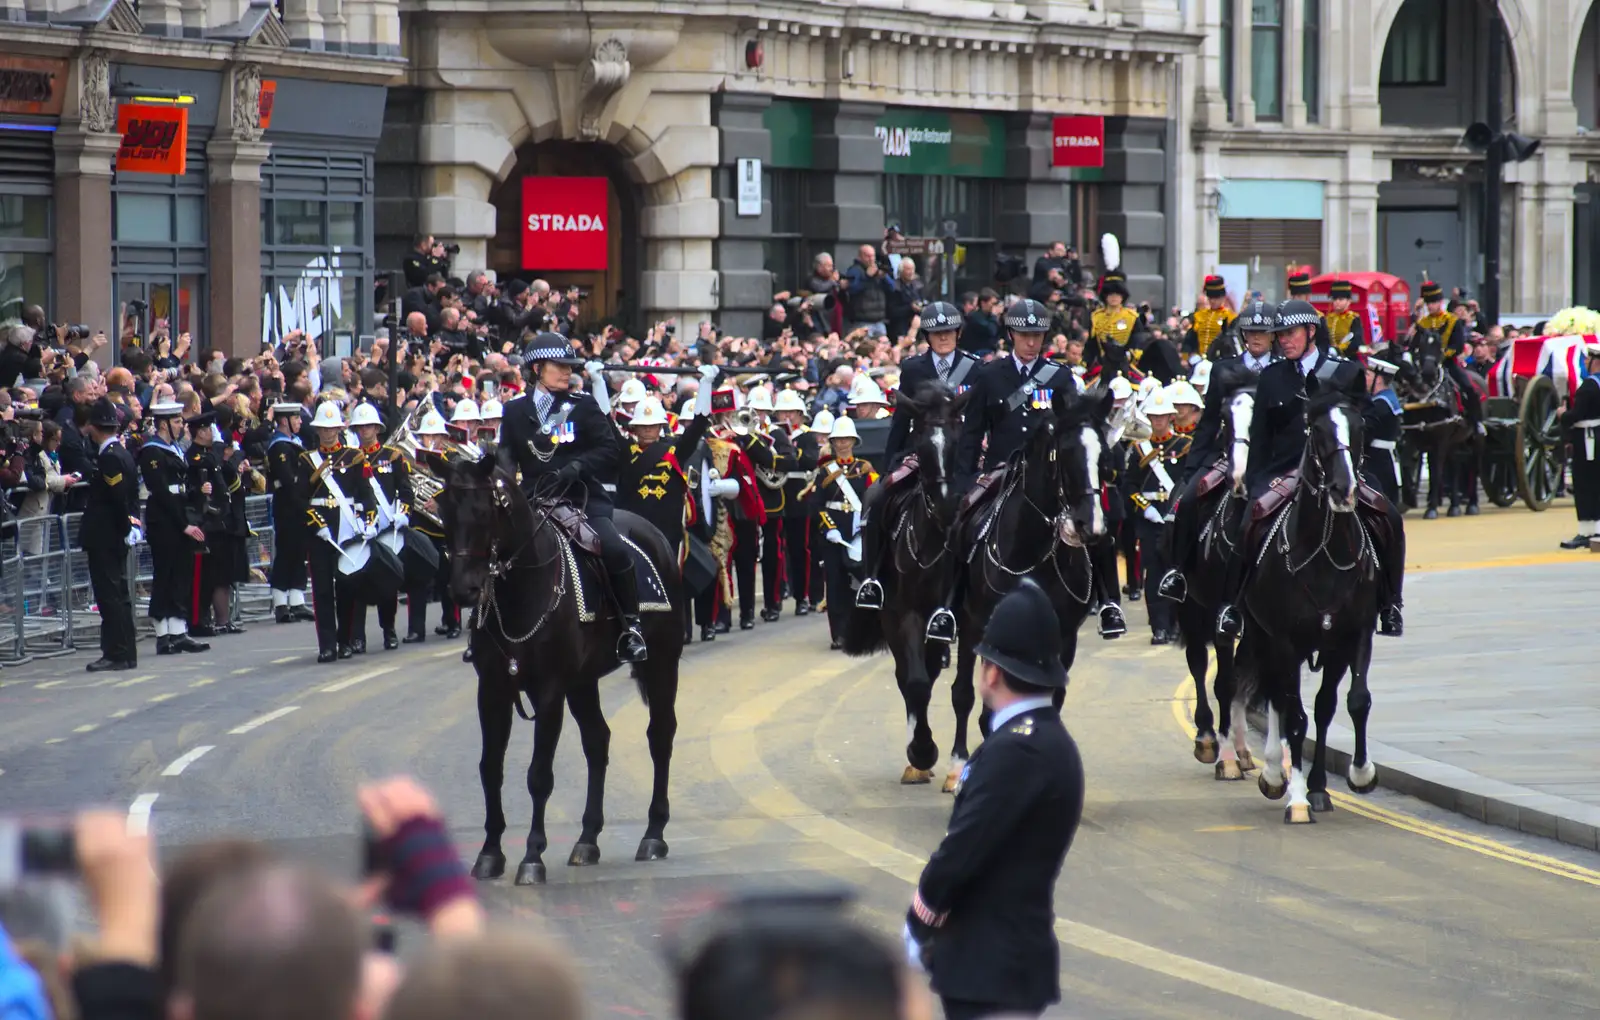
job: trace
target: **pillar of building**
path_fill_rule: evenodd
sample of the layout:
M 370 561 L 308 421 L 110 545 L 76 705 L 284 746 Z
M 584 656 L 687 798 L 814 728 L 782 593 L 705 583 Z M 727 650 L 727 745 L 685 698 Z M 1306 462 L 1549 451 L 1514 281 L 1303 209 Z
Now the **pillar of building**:
M 720 235 L 715 242 L 714 263 L 718 272 L 720 326 L 733 335 L 761 336 L 761 316 L 771 305 L 775 288 L 771 273 L 764 266 L 764 241 L 772 232 L 772 197 L 763 193 L 758 216 L 739 215 L 738 196 L 740 187 L 739 160 L 757 159 L 764 170 L 771 158 L 771 138 L 762 118 L 771 101 L 767 95 L 726 92 L 714 97 L 712 113 L 718 130 L 721 167 L 716 176 L 720 226 Z
M 883 146 L 876 133 L 876 126 L 885 108 L 880 104 L 837 102 L 820 104 L 814 117 L 814 140 L 815 173 L 811 177 L 807 205 L 807 236 L 819 242 L 818 250 L 831 250 L 840 272 L 851 263 L 854 248 L 866 243 L 881 243 L 885 215 L 881 197 L 881 180 L 883 173 Z
M 111 180 L 121 137 L 114 132 L 87 130 L 82 123 L 64 125 L 54 134 L 56 215 L 55 266 L 57 283 L 55 313 L 60 320 L 84 323 L 115 337 L 121 325 L 115 322 L 112 301 L 112 229 L 113 219 Z

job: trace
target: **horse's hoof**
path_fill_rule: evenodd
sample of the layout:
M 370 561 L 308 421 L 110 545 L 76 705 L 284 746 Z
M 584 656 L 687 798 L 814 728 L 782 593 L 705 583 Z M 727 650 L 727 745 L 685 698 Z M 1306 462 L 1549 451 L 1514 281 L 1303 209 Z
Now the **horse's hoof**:
M 1430 508 L 1424 512 L 1423 516 L 1425 520 L 1433 520 L 1437 519 L 1439 515 L 1436 508 Z
M 1463 508 L 1459 506 L 1451 506 L 1447 512 L 1447 516 L 1451 518 L 1462 516 L 1463 512 Z
M 947 774 L 942 786 L 942 792 L 946 794 L 954 794 L 960 781 L 960 773 L 957 771 L 953 771 Z
M 1478 504 L 1469 504 L 1466 508 L 1465 512 L 1467 516 L 1478 516 L 1480 513 L 1480 509 Z
M 516 886 L 544 885 L 547 881 L 547 873 L 545 863 L 537 861 L 523 861 L 518 867 L 514 882 Z
M 503 876 L 506 864 L 506 859 L 503 854 L 480 853 L 471 870 L 471 875 L 474 879 L 482 881 L 497 879 Z
M 636 862 L 645 862 L 665 859 L 668 855 L 668 846 L 664 840 L 658 838 L 646 837 L 641 840 L 635 858 Z
M 1369 761 L 1365 765 L 1358 767 L 1353 766 L 1347 776 L 1347 784 L 1352 791 L 1359 794 L 1365 794 L 1369 793 L 1378 786 L 1378 776 L 1376 767 Z
M 1263 795 L 1270 800 L 1279 800 L 1285 795 L 1287 788 L 1287 780 L 1285 776 L 1276 784 L 1269 781 L 1264 770 L 1258 776 L 1258 787 Z
M 1308 799 L 1311 810 L 1316 813 L 1323 813 L 1330 812 L 1335 809 L 1328 792 L 1319 790 L 1308 792 Z
M 1218 756 L 1218 742 L 1216 736 L 1208 734 L 1195 738 L 1193 753 L 1196 760 L 1202 764 L 1211 764 L 1217 762 Z
M 600 850 L 596 844 L 580 842 L 574 845 L 567 863 L 569 867 L 591 866 L 600 863 Z
M 930 782 L 933 774 L 931 770 L 917 768 L 912 765 L 907 765 L 903 772 L 900 781 L 902 785 L 915 785 L 926 784 Z
M 1308 804 L 1292 804 L 1286 807 L 1284 815 L 1284 822 L 1291 825 L 1308 824 L 1314 824 L 1316 820 Z
M 1237 760 L 1222 760 L 1215 763 L 1215 779 L 1219 781 L 1238 781 L 1243 779 L 1244 775 Z
M 1248 749 L 1237 751 L 1239 765 L 1242 771 L 1247 772 L 1256 770 L 1258 766 L 1254 760 L 1251 752 Z

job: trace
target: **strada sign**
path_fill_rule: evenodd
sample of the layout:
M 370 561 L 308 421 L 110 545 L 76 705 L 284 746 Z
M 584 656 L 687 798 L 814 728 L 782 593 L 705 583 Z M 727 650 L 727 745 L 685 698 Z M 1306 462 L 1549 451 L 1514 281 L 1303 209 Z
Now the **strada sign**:
M 889 108 L 881 115 L 873 128 L 884 158 L 883 171 L 889 174 L 980 177 L 1003 177 L 1005 172 L 1005 132 L 1003 119 L 987 114 L 903 108 Z
M 1060 168 L 1100 168 L 1104 166 L 1105 146 L 1104 118 L 1100 116 L 1084 115 L 1054 116 L 1053 125 L 1052 166 Z
M 522 268 L 533 270 L 605 270 L 608 262 L 609 181 L 602 177 L 525 177 L 522 182 L 523 209 L 522 234 Z

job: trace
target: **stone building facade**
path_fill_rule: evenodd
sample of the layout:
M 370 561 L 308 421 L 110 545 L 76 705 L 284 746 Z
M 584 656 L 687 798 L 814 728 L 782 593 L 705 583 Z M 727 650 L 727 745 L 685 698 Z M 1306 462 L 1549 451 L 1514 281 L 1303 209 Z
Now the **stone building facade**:
M 378 169 L 380 259 L 395 265 L 420 232 L 461 245 L 454 267 L 576 284 L 593 292 L 591 309 L 635 324 L 674 315 L 687 324 L 708 320 L 739 333 L 756 330 L 776 291 L 803 288 L 814 254 L 827 250 L 846 268 L 860 243 L 881 241 L 886 222 L 899 222 L 907 235 L 954 236 L 966 258 L 952 282 L 964 290 L 991 282 L 997 253 L 1034 254 L 1056 239 L 1093 246 L 1100 230 L 1119 234 L 1136 293 L 1163 301 L 1174 252 L 1177 61 L 1200 42 L 1184 30 L 1178 0 L 1043 0 L 1021 3 L 962 0 L 864 0 L 841 2 L 657 3 L 642 15 L 636 4 L 590 0 L 580 15 L 565 4 L 518 0 L 467 11 L 453 3 L 416 0 L 403 13 L 407 85 L 391 93 Z M 1104 117 L 1104 167 L 1079 171 L 1052 166 L 1053 117 L 1070 113 Z M 605 223 L 608 251 L 528 236 L 528 215 L 569 214 L 562 223 Z M 739 204 L 741 160 L 760 160 L 760 190 Z M 567 178 L 604 178 L 604 197 L 577 188 L 569 202 Z
M 112 0 L 84 5 L 71 0 L 0 0 L 0 207 L 0 318 L 17 318 L 27 305 L 40 305 L 57 322 L 80 323 L 115 334 L 120 308 L 126 330 L 145 336 L 158 319 L 167 319 L 173 333 L 192 332 L 197 347 L 250 355 L 287 321 L 351 343 L 372 327 L 374 157 L 388 84 L 401 71 L 398 0 L 284 0 L 280 10 L 267 0 Z M 150 122 L 162 126 L 146 138 L 139 133 Z
M 1179 287 L 1192 301 L 1203 275 L 1220 267 L 1270 296 L 1281 295 L 1286 264 L 1310 264 L 1320 272 L 1378 270 L 1404 277 L 1415 292 L 1424 271 L 1445 284 L 1476 292 L 1483 286 L 1483 157 L 1462 143 L 1466 126 L 1485 119 L 1489 17 L 1504 25 L 1504 128 L 1541 141 L 1534 158 L 1506 166 L 1501 222 L 1501 312 L 1545 314 L 1574 301 L 1600 302 L 1600 133 L 1596 132 L 1600 103 L 1600 4 L 1582 0 L 1197 0 L 1187 5 L 1185 28 L 1205 39 L 1199 53 L 1182 58 L 1185 82 L 1179 116 L 1186 139 L 1177 172 L 1188 190 L 1177 217 L 1183 262 Z

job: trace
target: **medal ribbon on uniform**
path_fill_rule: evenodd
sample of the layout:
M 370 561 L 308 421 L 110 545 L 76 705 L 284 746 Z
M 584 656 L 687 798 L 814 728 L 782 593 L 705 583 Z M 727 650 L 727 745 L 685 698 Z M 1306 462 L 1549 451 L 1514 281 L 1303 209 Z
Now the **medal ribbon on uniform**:
M 553 435 L 553 442 L 561 444 L 574 442 L 576 438 L 575 423 L 568 421 L 563 421 L 556 425 Z

